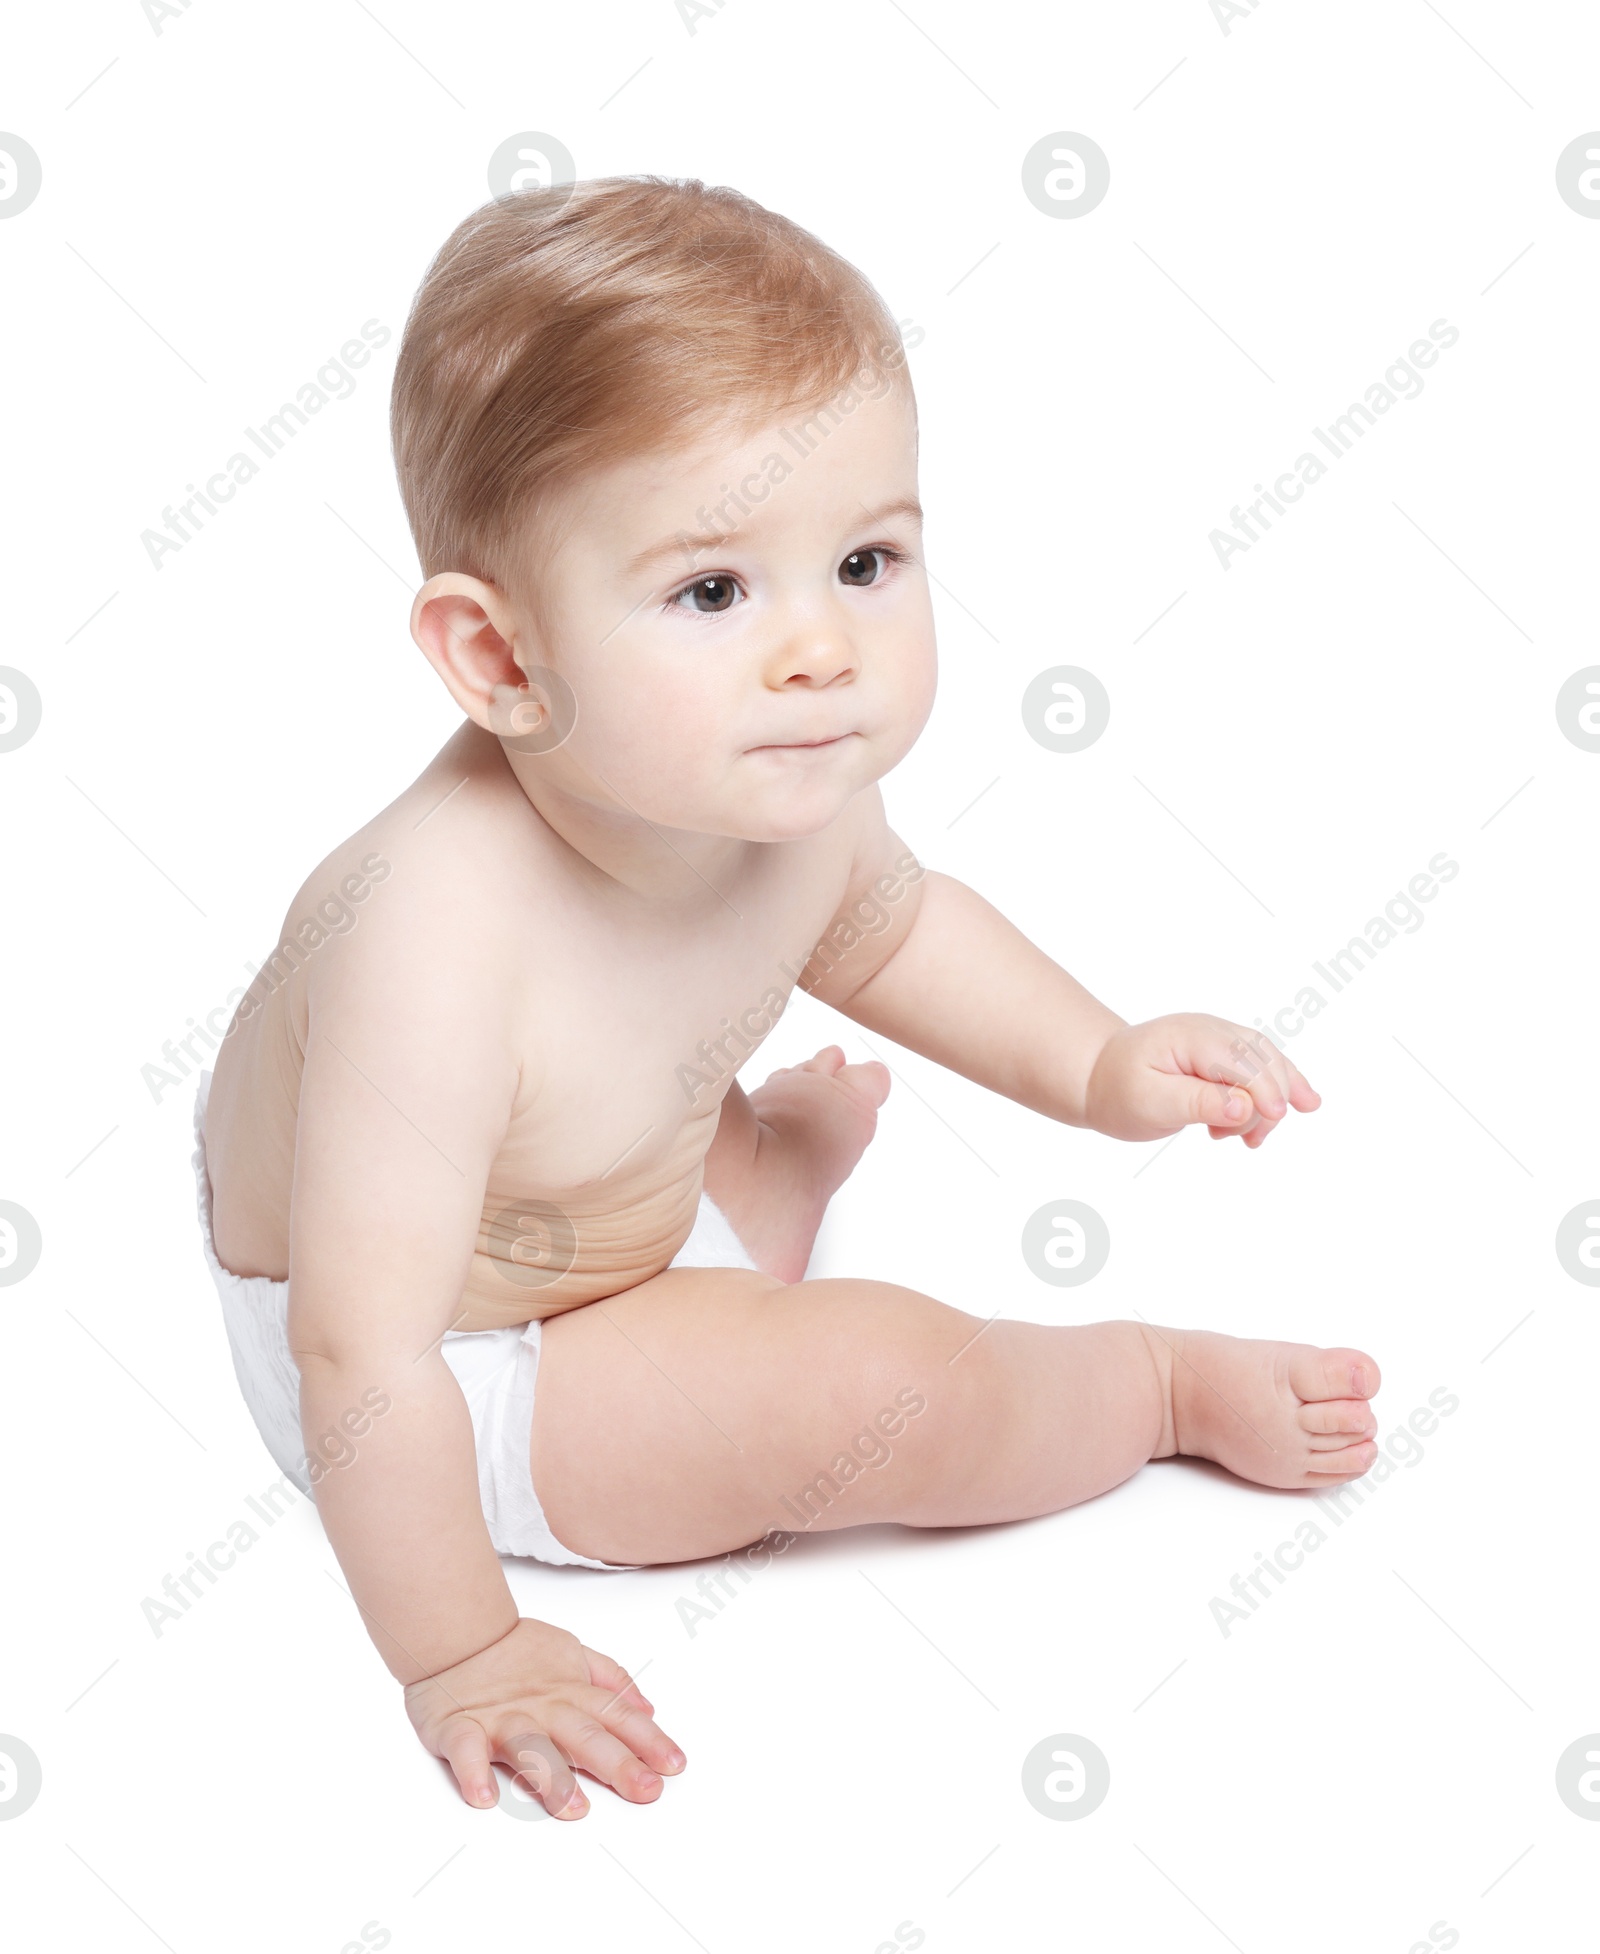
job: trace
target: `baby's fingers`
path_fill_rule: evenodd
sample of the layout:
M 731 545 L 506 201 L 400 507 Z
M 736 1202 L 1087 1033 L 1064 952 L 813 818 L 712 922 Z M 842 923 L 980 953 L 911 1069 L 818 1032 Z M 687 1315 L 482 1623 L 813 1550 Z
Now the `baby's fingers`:
M 1252 1147 L 1259 1147 L 1292 1108 L 1304 1114 L 1318 1109 L 1322 1100 L 1294 1064 L 1262 1034 L 1245 1032 L 1242 1027 L 1233 1027 L 1240 1033 L 1230 1046 L 1230 1065 L 1217 1068 L 1251 1101 L 1250 1116 L 1236 1125 L 1224 1120 L 1213 1124 L 1213 1133 L 1216 1138 L 1235 1131 Z
M 522 1724 L 506 1727 L 494 1747 L 497 1758 L 520 1777 L 539 1798 L 550 1815 L 567 1821 L 583 1817 L 589 1809 L 588 1802 L 554 1736 Z
M 650 1714 L 654 1708 L 625 1669 L 610 1657 L 585 1645 L 580 1645 L 588 1667 L 591 1682 L 613 1693 L 615 1699 Z
M 1286 1057 L 1280 1054 L 1279 1061 L 1285 1075 L 1286 1092 L 1290 1104 L 1302 1113 L 1316 1110 L 1321 1104 L 1321 1095 L 1310 1084 L 1296 1066 Z
M 580 1703 L 587 1708 L 651 1770 L 664 1775 L 675 1775 L 684 1768 L 686 1760 L 682 1752 L 658 1726 L 650 1715 L 632 1708 L 625 1697 L 606 1697 L 596 1690 L 591 1701 L 580 1696 Z
M 1181 1104 L 1180 1118 L 1186 1123 L 1204 1123 L 1216 1137 L 1244 1132 L 1256 1117 L 1256 1108 L 1249 1093 L 1242 1087 L 1202 1078 L 1173 1081 L 1174 1110 Z
M 1276 1121 L 1284 1117 L 1291 1106 L 1301 1113 L 1313 1112 L 1320 1106 L 1321 1098 L 1290 1059 L 1262 1034 L 1242 1034 L 1241 1045 L 1247 1041 L 1254 1058 L 1242 1067 L 1247 1076 L 1239 1080 L 1250 1093 L 1262 1115 Z
M 497 1792 L 491 1767 L 491 1753 L 487 1734 L 479 1724 L 466 1717 L 452 1718 L 440 1735 L 440 1753 L 451 1769 L 466 1801 L 475 1806 L 488 1806 L 497 1803 Z
M 576 1766 L 609 1785 L 632 1803 L 649 1803 L 658 1798 L 663 1787 L 662 1776 L 642 1761 L 629 1744 L 624 1742 L 594 1716 L 570 1704 L 552 1708 L 550 1734 Z M 655 1726 L 640 1718 L 653 1733 Z

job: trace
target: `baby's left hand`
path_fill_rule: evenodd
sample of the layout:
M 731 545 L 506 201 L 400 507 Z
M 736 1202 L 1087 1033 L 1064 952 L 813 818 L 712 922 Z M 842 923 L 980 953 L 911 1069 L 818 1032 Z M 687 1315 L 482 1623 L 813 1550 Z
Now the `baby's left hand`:
M 1181 1013 L 1122 1028 L 1110 1035 L 1091 1072 L 1086 1095 L 1086 1124 L 1109 1136 L 1136 1142 L 1163 1138 L 1192 1123 L 1205 1123 L 1214 1139 L 1238 1134 L 1250 1148 L 1258 1148 L 1292 1106 L 1303 1114 L 1319 1107 L 1320 1097 L 1291 1062 L 1263 1034 L 1206 1014 Z

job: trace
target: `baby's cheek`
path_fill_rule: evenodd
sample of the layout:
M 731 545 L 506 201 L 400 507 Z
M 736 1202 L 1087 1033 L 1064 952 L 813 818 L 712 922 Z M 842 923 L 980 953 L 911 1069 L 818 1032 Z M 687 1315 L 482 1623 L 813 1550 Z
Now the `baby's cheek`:
M 601 782 L 609 781 L 637 805 L 640 795 L 679 795 L 708 776 L 718 743 L 715 737 L 717 723 L 706 701 L 689 688 L 639 684 L 610 696 L 578 694 L 579 708 L 573 743 L 574 756 Z
M 894 710 L 884 730 L 884 743 L 892 749 L 892 756 L 885 762 L 885 767 L 895 764 L 909 751 L 926 727 L 932 712 L 936 695 L 936 677 L 931 665 L 908 674 L 899 687 Z
M 909 647 L 903 661 L 901 689 L 905 715 L 913 727 L 912 738 L 921 731 L 931 712 L 937 689 L 937 658 L 930 630 L 929 637 Z

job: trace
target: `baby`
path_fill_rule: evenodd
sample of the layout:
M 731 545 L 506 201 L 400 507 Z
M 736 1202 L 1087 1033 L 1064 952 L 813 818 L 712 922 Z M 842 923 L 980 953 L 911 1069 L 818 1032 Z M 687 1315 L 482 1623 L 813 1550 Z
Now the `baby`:
M 398 357 L 391 418 L 400 486 L 425 574 L 410 629 L 465 719 L 418 779 L 312 871 L 201 1088 L 196 1159 L 204 1234 L 244 1395 L 280 1467 L 308 1491 L 417 1733 L 477 1807 L 496 1802 L 495 1761 L 522 1775 L 556 1817 L 586 1813 L 579 1769 L 643 1804 L 686 1762 L 625 1670 L 560 1627 L 519 1617 L 498 1554 L 607 1568 L 713 1557 L 780 1533 L 883 1521 L 942 1528 L 1037 1516 L 1095 1496 L 1157 1457 L 1195 1455 L 1272 1488 L 1326 1488 L 1372 1464 L 1377 1365 L 1363 1353 L 1118 1322 L 1059 1328 L 972 1314 L 885 1281 L 803 1278 L 823 1210 L 870 1140 L 890 1076 L 831 1047 L 746 1095 L 734 1079 L 799 986 L 860 1024 L 1054 1120 L 1141 1142 L 1199 1123 L 1252 1149 L 1319 1095 L 1265 1039 L 1203 1013 L 1126 1024 L 961 882 L 926 868 L 888 825 L 877 782 L 908 753 L 933 705 L 936 653 L 917 499 L 917 416 L 899 333 L 868 281 L 804 230 L 730 190 L 651 177 L 598 180 L 495 199 L 457 227 L 418 291 Z M 851 1433 L 895 1435 L 893 1460 L 834 1503 Z

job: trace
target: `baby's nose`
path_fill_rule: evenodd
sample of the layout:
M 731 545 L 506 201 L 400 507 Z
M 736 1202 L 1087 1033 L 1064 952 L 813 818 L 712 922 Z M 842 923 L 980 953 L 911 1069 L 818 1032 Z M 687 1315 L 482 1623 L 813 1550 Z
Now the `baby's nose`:
M 773 658 L 775 682 L 780 685 L 826 686 L 854 674 L 860 667 L 859 653 L 852 639 L 846 632 L 813 626 L 787 636 Z

